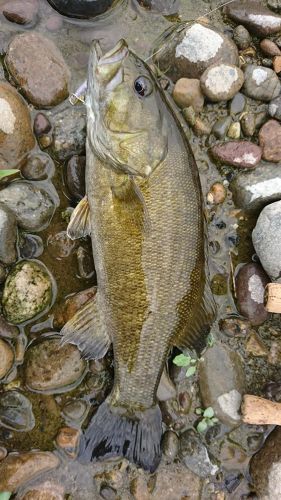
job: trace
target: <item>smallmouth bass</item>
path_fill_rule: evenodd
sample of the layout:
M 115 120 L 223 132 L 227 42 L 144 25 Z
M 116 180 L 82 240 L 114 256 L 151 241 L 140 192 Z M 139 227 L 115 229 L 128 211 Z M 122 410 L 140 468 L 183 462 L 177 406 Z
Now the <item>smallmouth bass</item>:
M 186 138 L 173 112 L 149 67 L 127 48 L 125 41 L 121 40 L 112 50 L 103 55 L 99 46 L 96 42 L 91 51 L 86 102 L 88 115 L 86 185 L 87 195 L 74 210 L 68 229 L 69 237 L 75 238 L 91 234 L 98 284 L 96 297 L 84 306 L 63 328 L 64 341 L 75 343 L 87 359 L 102 358 L 113 343 L 115 373 L 113 391 L 99 407 L 84 435 L 80 450 L 81 461 L 87 461 L 120 455 L 149 471 L 155 471 L 161 457 L 160 443 L 162 431 L 161 413 L 157 401 L 156 393 L 168 353 L 172 347 L 196 346 L 202 342 L 214 317 L 214 304 L 206 273 L 205 230 L 200 183 L 196 163 Z

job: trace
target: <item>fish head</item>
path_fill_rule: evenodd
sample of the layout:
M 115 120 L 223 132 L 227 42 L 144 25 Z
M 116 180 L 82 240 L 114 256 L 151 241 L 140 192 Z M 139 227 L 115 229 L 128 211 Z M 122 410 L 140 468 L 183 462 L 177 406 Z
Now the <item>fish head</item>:
M 145 178 L 149 176 L 162 161 L 166 157 L 168 140 L 168 129 L 159 89 L 151 71 L 145 63 L 129 50 L 125 41 L 121 39 L 112 50 L 103 54 L 98 43 L 94 42 L 91 50 L 86 103 L 88 111 L 88 140 L 96 155 L 111 167 L 120 172 Z

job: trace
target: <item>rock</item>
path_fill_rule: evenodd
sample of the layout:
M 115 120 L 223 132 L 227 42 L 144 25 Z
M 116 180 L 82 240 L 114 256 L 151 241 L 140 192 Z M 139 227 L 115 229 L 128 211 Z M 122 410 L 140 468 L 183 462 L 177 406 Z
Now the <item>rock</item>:
M 0 261 L 7 265 L 9 265 L 15 262 L 17 258 L 17 250 L 16 246 L 17 238 L 17 227 L 15 218 L 13 214 L 9 209 L 4 207 L 0 205 Z
M 56 338 L 46 339 L 31 347 L 27 352 L 27 361 L 25 371 L 25 378 L 27 387 L 32 391 L 48 394 L 62 393 L 67 392 L 80 384 L 86 372 L 87 363 L 81 357 L 80 353 L 76 346 L 69 344 L 61 345 L 61 339 Z
M 250 32 L 258 36 L 262 37 L 277 33 L 281 30 L 281 17 L 275 14 L 267 8 L 261 5 L 260 1 L 250 0 L 237 0 L 224 7 L 224 11 L 228 17 L 237 23 L 244 25 Z
M 238 167 L 253 168 L 259 163 L 261 159 L 262 151 L 260 147 L 256 145 L 251 142 L 245 141 L 230 141 L 228 142 L 214 145 L 210 150 L 213 157 L 220 162 L 226 165 L 230 165 Z
M 249 333 L 250 329 L 251 326 L 249 321 L 236 317 L 229 317 L 222 319 L 219 323 L 220 329 L 224 334 L 230 337 L 237 336 L 245 336 Z
M 29 431 L 33 429 L 35 425 L 35 420 L 30 401 L 21 393 L 14 390 L 10 390 L 0 395 L 0 425 L 8 429 L 14 430 L 18 432 L 24 432 Z
M 231 115 L 234 115 L 239 114 L 243 112 L 246 105 L 246 99 L 244 95 L 239 92 L 233 97 L 233 98 L 230 104 L 230 111 Z
M 42 473 L 55 468 L 59 465 L 59 458 L 50 452 L 42 452 L 34 451 L 36 452 L 14 453 L 10 453 L 5 459 L 0 462 L 0 491 L 5 491 L 14 492 L 28 481 L 36 477 Z
M 263 39 L 260 43 L 260 47 L 263 53 L 268 56 L 271 57 L 281 55 L 281 52 L 277 45 L 271 40 L 269 39 Z
M 0 191 L 0 203 L 9 209 L 15 215 L 18 226 L 23 229 L 37 231 L 47 227 L 53 216 L 56 207 L 54 201 L 46 190 L 32 183 L 25 181 L 18 181 L 10 184 L 4 189 Z
M 256 123 L 255 114 L 250 112 L 248 112 L 243 115 L 241 119 L 241 124 L 242 130 L 245 136 L 250 137 L 251 137 L 254 135 L 256 128 Z
M 226 197 L 227 191 L 226 193 L 226 188 L 221 183 L 217 182 L 212 185 L 209 192 L 207 196 L 207 199 L 208 203 L 215 204 L 215 205 L 223 203 Z
M 21 96 L 11 85 L 6 82 L 0 81 L 0 141 L 1 145 L 0 156 L 1 169 L 12 168 L 20 168 L 30 150 L 35 146 L 35 140 L 32 131 L 30 114 L 27 106 Z
M 199 362 L 199 384 L 202 401 L 205 409 L 210 406 L 214 409 L 215 416 L 228 425 L 237 425 L 240 421 L 239 409 L 242 399 L 242 395 L 244 391 L 244 372 L 241 358 L 239 354 L 231 350 L 222 344 L 216 343 L 213 347 L 209 348 Z
M 170 463 L 168 468 L 164 466 L 158 468 L 156 475 L 156 482 L 151 496 L 148 497 L 148 500 L 151 498 L 157 500 L 177 500 L 189 497 L 190 500 L 196 500 L 200 498 L 201 490 L 201 481 L 199 477 L 181 464 Z M 144 497 L 140 497 L 139 500 L 144 500 Z
M 80 277 L 84 279 L 88 279 L 92 278 L 95 274 L 94 260 L 93 259 L 92 250 L 90 247 L 90 251 L 81 246 L 79 246 L 76 252 L 77 258 L 77 262 L 79 274 Z
M 0 336 L 7 339 L 12 340 L 16 339 L 19 335 L 19 331 L 18 327 L 15 326 L 8 323 L 3 316 L 0 316 Z
M 241 132 L 241 127 L 240 122 L 233 122 L 230 126 L 227 134 L 229 138 L 236 140 L 237 140 L 240 138 Z
M 181 108 L 192 106 L 196 112 L 202 111 L 204 104 L 204 96 L 202 93 L 200 85 L 200 80 L 196 79 L 181 78 L 177 81 L 173 91 L 173 97 L 177 105 Z
M 281 342 L 279 341 L 274 341 L 271 343 L 270 350 L 268 357 L 268 363 L 275 366 L 279 366 L 281 363 Z
M 49 120 L 44 113 L 37 113 L 34 119 L 33 129 L 36 136 L 39 137 L 43 135 L 48 133 L 51 130 L 52 126 Z
M 48 235 L 47 243 L 48 253 L 54 258 L 60 260 L 63 258 L 69 257 L 77 246 L 77 241 L 70 239 L 67 235 L 67 231 L 61 231 L 57 233 L 55 232 Z
M 56 442 L 57 446 L 61 449 L 71 458 L 75 458 L 78 452 L 79 443 L 80 439 L 80 431 L 76 429 L 69 427 L 65 427 L 61 428 L 56 438 Z
M 238 25 L 234 30 L 233 33 L 233 37 L 234 41 L 240 50 L 245 50 L 250 47 L 252 39 L 250 34 L 246 28 L 242 25 Z
M 45 180 L 53 176 L 54 172 L 54 164 L 50 156 L 45 153 L 35 153 L 30 155 L 29 155 L 25 164 L 21 170 L 21 173 L 25 179 L 30 180 Z
M 88 406 L 86 402 L 82 400 L 72 400 L 68 402 L 67 402 L 62 411 L 65 420 L 68 425 L 75 424 L 75 426 L 80 426 L 85 419 L 87 415 L 89 407 Z
M 170 35 L 165 37 L 165 41 L 161 40 L 160 45 L 153 48 L 154 62 L 175 82 L 180 78 L 200 78 L 203 73 L 210 65 L 222 63 L 238 65 L 238 52 L 236 46 L 230 38 L 215 28 L 199 23 L 191 24 L 187 23 L 185 28 L 180 30 L 176 26 L 177 32 L 176 37 L 174 31 L 170 32 Z
M 49 481 L 47 481 L 42 484 L 38 484 L 34 489 L 30 489 L 22 498 L 22 500 L 65 500 L 64 489 L 62 485 L 52 483 Z
M 43 312 L 51 304 L 52 296 L 52 280 L 46 268 L 38 261 L 20 261 L 9 274 L 6 280 L 2 299 L 2 303 L 5 315 L 8 321 L 15 324 L 24 322 Z
M 179 439 L 176 433 L 172 431 L 169 430 L 164 433 L 162 443 L 162 449 L 164 454 L 169 460 L 174 461 L 178 453 L 179 447 Z
M 275 120 L 268 120 L 262 127 L 259 132 L 259 143 L 262 148 L 262 155 L 263 159 L 269 161 L 277 163 L 281 161 L 281 125 Z
M 204 478 L 217 473 L 219 469 L 217 465 L 212 462 L 209 456 L 206 448 L 202 442 L 197 432 L 191 429 L 186 431 L 181 435 L 180 440 L 180 446 L 179 455 L 181 459 L 185 466 L 200 477 Z
M 244 82 L 244 75 L 241 69 L 240 69 L 234 65 L 223 63 L 217 64 L 215 63 L 207 68 L 202 75 L 200 80 L 203 93 L 213 102 L 217 102 L 232 99 L 235 94 L 240 90 Z
M 275 73 L 279 74 L 281 71 L 281 56 L 279 55 L 277 56 L 275 56 L 273 60 L 273 68 L 275 72 Z
M 0 263 L 0 284 L 3 284 L 6 278 L 6 269 L 4 265 Z
M 19 245 L 20 254 L 22 258 L 27 259 L 34 259 L 39 257 L 43 253 L 44 249 L 43 240 L 39 237 L 40 236 L 27 234 L 25 233 L 26 234 L 21 234 Z
M 55 153 L 60 161 L 64 161 L 74 155 L 79 155 L 85 153 L 86 129 L 86 116 L 85 107 L 81 106 L 72 106 L 56 113 L 53 118 L 54 118 L 53 145 Z
M 14 352 L 9 343 L 4 340 L 0 338 L 0 380 L 6 377 L 8 373 L 9 373 L 13 366 L 14 360 Z M 0 408 L 1 406 L 1 401 L 0 403 Z M 1 419 L 1 414 L 0 416 L 0 421 Z
M 258 335 L 255 331 L 252 331 L 249 336 L 246 343 L 246 352 L 256 357 L 264 357 L 268 355 L 268 351 L 265 345 Z
M 196 120 L 197 119 L 195 111 L 193 107 L 191 106 L 188 107 L 183 109 L 183 115 L 186 121 L 190 126 L 194 127 Z
M 194 124 L 193 128 L 195 135 L 200 136 L 206 135 L 209 136 L 211 132 L 211 127 L 209 124 L 197 117 Z M 186 107 L 185 109 L 187 109 Z
M 276 164 L 270 164 L 261 162 L 259 166 L 252 172 L 243 172 L 231 182 L 230 189 L 233 194 L 233 199 L 236 206 L 248 210 L 259 210 L 266 205 L 275 201 L 281 199 L 281 181 Z
M 277 12 L 281 12 L 281 1 L 279 0 L 267 0 L 267 4 L 269 8 Z
M 272 280 L 276 280 L 281 282 L 281 201 L 278 201 L 265 207 L 260 214 L 255 227 L 252 233 L 252 238 L 254 247 L 263 267 Z
M 37 18 L 38 6 L 37 2 L 21 0 L 22 1 L 15 0 L 11 0 L 5 3 L 1 8 L 3 15 L 10 21 L 22 25 L 31 24 L 29 25 L 34 25 Z
M 277 426 L 269 435 L 260 450 L 252 458 L 250 464 L 250 469 L 251 477 L 253 481 L 254 487 L 259 499 L 264 500 L 270 499 L 271 500 L 279 500 L 281 496 L 281 428 Z
M 230 116 L 226 116 L 226 117 L 220 119 L 216 121 L 212 129 L 212 133 L 219 139 L 223 139 L 225 137 L 231 123 L 231 121 L 232 121 Z
M 246 66 L 244 74 L 245 78 L 245 82 L 243 88 L 244 93 L 249 97 L 266 102 L 270 101 L 279 95 L 281 89 L 281 85 L 277 75 L 272 69 L 261 66 L 251 64 Z
M 63 327 L 65 323 L 67 323 L 83 305 L 91 299 L 93 299 L 96 293 L 96 287 L 92 287 L 82 291 L 76 294 L 66 298 L 64 301 L 58 304 L 54 311 L 54 326 L 59 329 Z
M 7 455 L 7 449 L 1 446 L 0 449 L 0 461 L 2 461 Z
M 271 117 L 272 117 L 280 121 L 281 121 L 281 95 L 270 102 L 268 110 Z
M 76 201 L 80 200 L 84 197 L 85 193 L 85 176 L 86 156 L 81 156 L 75 155 L 68 161 L 66 171 L 66 184 L 70 194 Z
M 60 51 L 53 42 L 41 34 L 34 32 L 28 32 L 15 36 L 9 45 L 5 60 L 6 65 L 13 78 L 26 97 L 34 106 L 42 108 L 54 106 L 58 104 L 68 97 L 68 88 L 70 77 L 70 72 Z
M 252 325 L 261 325 L 266 321 L 268 314 L 264 306 L 264 297 L 265 287 L 270 280 L 259 264 L 251 263 L 252 264 L 247 264 L 241 267 L 235 279 L 236 289 L 237 305 L 240 313 L 248 319 Z

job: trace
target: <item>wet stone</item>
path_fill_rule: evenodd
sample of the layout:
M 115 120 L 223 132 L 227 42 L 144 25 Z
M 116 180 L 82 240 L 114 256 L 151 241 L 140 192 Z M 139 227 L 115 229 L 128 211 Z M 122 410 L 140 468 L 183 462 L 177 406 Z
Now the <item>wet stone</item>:
M 279 0 L 267 0 L 267 4 L 270 9 L 279 13 L 281 12 L 281 1 Z
M 247 353 L 256 357 L 263 357 L 267 356 L 268 352 L 268 350 L 265 345 L 261 339 L 255 331 L 252 331 L 249 336 L 246 343 L 246 351 Z
M 91 250 L 89 251 L 83 247 L 81 245 L 77 250 L 76 255 L 77 253 L 77 261 L 79 273 L 80 276 L 85 279 L 89 279 L 93 277 L 95 275 L 95 271 L 93 255 Z
M 88 411 L 88 406 L 86 402 L 81 400 L 71 400 L 64 406 L 62 412 L 66 423 L 71 424 L 79 425 L 83 422 L 87 415 Z
M 12 270 L 9 274 L 6 280 L 3 294 L 2 303 L 7 320 L 15 324 L 24 322 L 43 312 L 50 304 L 52 299 L 52 280 L 47 270 L 41 263 L 34 261 L 20 261 Z
M 234 30 L 233 34 L 233 38 L 236 44 L 240 50 L 244 50 L 248 48 L 251 44 L 252 39 L 250 34 L 246 28 L 242 25 L 238 25 Z
M 85 361 L 81 358 L 79 350 L 73 345 L 67 344 L 62 346 L 60 339 L 51 338 L 53 339 L 46 339 L 31 347 L 27 353 L 27 361 L 25 371 L 25 378 L 28 388 L 33 391 L 48 394 L 62 393 L 67 392 L 77 386 L 83 379 L 87 365 Z
M 241 132 L 241 127 L 240 122 L 233 122 L 230 126 L 227 134 L 229 138 L 236 140 L 237 140 L 240 138 Z
M 255 454 L 250 463 L 250 472 L 254 487 L 258 497 L 264 499 L 266 498 L 274 500 L 281 498 L 281 428 L 277 426 L 270 434 L 267 438 L 261 449 Z
M 60 260 L 69 257 L 77 245 L 77 242 L 70 239 L 67 235 L 67 231 L 61 231 L 54 234 L 50 234 L 47 241 L 47 245 L 48 251 L 54 258 Z
M 54 124 L 53 141 L 54 152 L 60 161 L 68 160 L 72 155 L 79 155 L 85 153 L 86 129 L 86 114 L 84 105 L 83 106 L 68 107 L 62 111 L 57 112 L 53 117 Z
M 260 43 L 260 47 L 263 53 L 268 56 L 271 57 L 281 55 L 281 52 L 277 45 L 271 40 L 269 39 L 263 39 Z
M 19 432 L 23 432 L 30 431 L 34 428 L 35 424 L 35 420 L 34 415 L 32 410 L 32 406 L 30 402 L 26 396 L 19 392 L 14 390 L 10 390 L 0 395 L 0 425 L 6 428 Z
M 212 129 L 212 133 L 219 139 L 224 139 L 224 138 L 226 135 L 232 120 L 230 116 L 226 116 L 226 117 L 220 119 L 216 121 Z
M 33 105 L 41 108 L 55 106 L 68 97 L 68 88 L 70 77 L 70 72 L 61 53 L 54 43 L 46 37 L 36 32 L 30 32 L 16 35 L 9 45 L 5 60 L 8 69 L 16 83 L 20 86 L 25 96 Z
M 266 67 L 251 64 L 246 66 L 244 76 L 245 74 L 245 82 L 243 88 L 244 93 L 249 97 L 266 102 L 270 101 L 278 96 L 280 92 L 281 88 L 281 84 L 275 72 L 271 69 Z
M 37 18 L 38 6 L 36 1 L 15 0 L 11 0 L 5 3 L 1 8 L 3 15 L 10 21 L 22 25 L 27 25 L 25 24 L 31 25 L 35 24 Z
M 26 233 L 21 235 L 19 245 L 20 254 L 22 258 L 27 259 L 33 259 L 37 258 L 42 254 L 44 250 L 43 243 L 42 239 L 39 237 L 40 236 L 27 234 Z
M 177 105 L 181 108 L 185 108 L 191 106 L 194 108 L 195 112 L 199 112 L 203 109 L 204 103 L 204 96 L 202 93 L 200 85 L 200 80 L 194 79 L 181 78 L 177 81 L 173 91 L 173 97 Z
M 267 205 L 260 214 L 252 234 L 253 245 L 263 267 L 272 280 L 276 280 L 281 282 L 281 201 L 277 201 L 277 202 Z
M 172 431 L 168 430 L 164 434 L 162 442 L 162 449 L 164 454 L 169 460 L 174 461 L 178 453 L 179 447 L 179 439 L 176 433 Z
M 209 192 L 207 196 L 207 200 L 208 202 L 216 205 L 224 202 L 227 192 L 226 193 L 226 188 L 221 183 L 217 182 L 212 185 Z
M 271 117 L 281 121 L 281 95 L 270 102 L 268 110 Z
M 44 113 L 37 113 L 34 120 L 33 129 L 36 136 L 39 137 L 45 134 L 46 134 L 51 130 L 52 126 L 49 120 Z
M 85 176 L 86 156 L 81 156 L 75 155 L 68 161 L 66 171 L 66 184 L 70 194 L 75 200 L 79 200 L 83 198 L 85 194 Z
M 224 11 L 231 20 L 243 25 L 252 33 L 258 36 L 262 37 L 277 33 L 281 30 L 281 17 L 275 14 L 266 7 L 262 6 L 260 2 L 255 0 L 237 0 L 224 7 Z
M 5 264 L 9 265 L 15 262 L 17 258 L 17 250 L 16 246 L 17 238 L 17 229 L 16 220 L 13 213 L 9 209 L 4 207 L 0 205 L 0 261 Z
M 220 330 L 226 335 L 230 337 L 237 336 L 245 336 L 249 333 L 251 325 L 250 324 L 247 320 L 243 320 L 237 317 L 229 317 L 219 321 Z
M 243 132 L 246 137 L 252 137 L 254 134 L 256 129 L 256 125 L 255 114 L 250 112 L 245 114 L 244 114 L 241 119 L 241 127 Z
M 223 164 L 239 167 L 249 168 L 253 168 L 260 162 L 261 158 L 262 151 L 260 147 L 256 145 L 251 142 L 245 141 L 228 141 L 230 142 L 214 145 L 211 149 L 211 153 L 214 158 Z
M 117 492 L 112 488 L 108 486 L 102 486 L 100 492 L 101 497 L 106 500 L 114 500 L 118 498 L 117 496 Z
M 54 165 L 52 160 L 50 156 L 44 153 L 38 153 L 29 155 L 25 164 L 21 170 L 21 173 L 25 179 L 30 180 L 34 180 L 38 181 L 41 180 L 45 180 L 53 175 L 54 171 Z
M 230 104 L 230 113 L 233 115 L 235 115 L 243 112 L 246 105 L 246 99 L 244 95 L 242 93 L 238 92 L 233 98 Z
M 179 455 L 181 459 L 185 466 L 189 468 L 192 472 L 203 478 L 212 475 L 216 474 L 218 471 L 218 466 L 212 462 L 208 454 L 207 449 L 201 441 L 200 437 L 196 431 L 192 430 L 188 430 L 183 433 L 180 438 L 180 448 Z
M 262 127 L 259 132 L 259 143 L 262 148 L 262 155 L 263 159 L 269 161 L 278 163 L 281 159 L 281 124 L 275 120 L 268 120 Z
M 63 327 L 65 323 L 71 319 L 75 314 L 85 303 L 91 299 L 93 299 L 96 293 L 96 287 L 92 287 L 66 298 L 66 300 L 61 303 L 59 303 L 54 312 L 54 325 L 57 329 Z
M 0 338 L 0 380 L 6 377 L 8 373 L 9 373 L 13 366 L 14 360 L 14 352 L 12 348 L 9 343 L 4 340 Z M 0 416 L 0 422 L 1 420 L 1 414 Z M 0 408 L 1 406 L 1 401 L 0 403 Z
M 253 263 L 242 266 L 235 279 L 236 287 L 237 304 L 240 313 L 248 319 L 252 325 L 260 325 L 266 321 L 268 314 L 264 306 L 264 293 L 266 284 L 270 281 L 268 277 L 259 264 Z
M 19 333 L 19 329 L 15 326 L 8 323 L 3 316 L 0 316 L 0 336 L 7 339 L 15 339 L 18 337 Z
M 61 449 L 71 458 L 75 458 L 78 452 L 78 449 L 80 437 L 80 431 L 76 429 L 69 427 L 65 427 L 61 428 L 56 438 L 56 442 L 57 446 Z
M 200 80 L 203 93 L 213 102 L 217 102 L 232 99 L 235 94 L 240 90 L 244 82 L 244 75 L 241 69 L 233 65 L 224 63 L 210 65 L 202 75 Z

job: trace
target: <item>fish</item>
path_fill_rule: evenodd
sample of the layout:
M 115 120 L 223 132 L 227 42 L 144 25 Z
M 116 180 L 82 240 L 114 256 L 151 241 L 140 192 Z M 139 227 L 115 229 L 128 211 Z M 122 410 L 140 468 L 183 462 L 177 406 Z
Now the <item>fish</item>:
M 86 19 L 94 17 L 107 11 L 112 5 L 116 0 L 48 0 L 49 4 L 62 15 L 69 17 L 81 19 Z
M 215 308 L 206 265 L 206 228 L 198 169 L 192 151 L 175 112 L 159 84 L 152 68 L 131 51 L 124 40 L 120 40 L 114 48 L 104 54 L 96 41 L 91 48 L 86 97 L 87 119 L 86 168 L 86 195 L 73 211 L 67 230 L 68 236 L 73 239 L 90 235 L 97 276 L 97 293 L 61 330 L 63 342 L 75 343 L 86 359 L 101 359 L 113 344 L 114 368 L 113 389 L 105 401 L 99 406 L 81 440 L 79 459 L 82 463 L 118 456 L 122 456 L 151 473 L 156 469 L 161 459 L 162 418 L 157 398 L 157 392 L 165 373 L 167 358 L 174 346 L 181 348 L 202 348 L 215 315 Z

